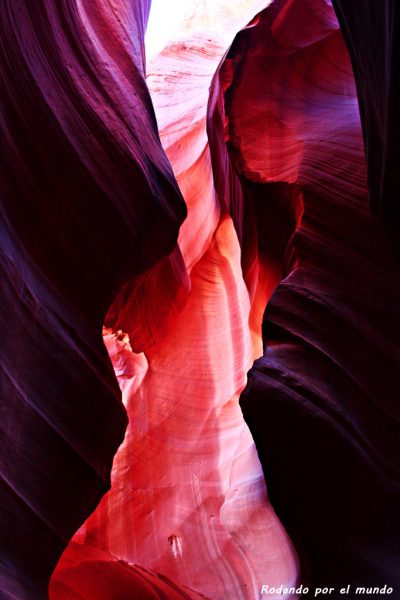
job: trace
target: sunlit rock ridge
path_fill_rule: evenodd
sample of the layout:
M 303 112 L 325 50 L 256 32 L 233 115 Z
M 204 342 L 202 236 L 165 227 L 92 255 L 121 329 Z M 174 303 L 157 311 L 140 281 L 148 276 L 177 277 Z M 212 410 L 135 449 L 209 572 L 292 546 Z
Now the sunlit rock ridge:
M 314 597 L 315 588 L 331 587 L 329 598 L 368 597 L 356 587 L 389 587 L 391 598 L 400 598 L 399 532 L 399 430 L 400 294 L 397 183 L 399 148 L 399 8 L 394 0 L 213 0 L 148 1 L 140 0 L 6 0 L 0 3 L 1 89 L 1 257 L 2 277 L 0 549 L 0 598 L 23 600 L 248 600 Z

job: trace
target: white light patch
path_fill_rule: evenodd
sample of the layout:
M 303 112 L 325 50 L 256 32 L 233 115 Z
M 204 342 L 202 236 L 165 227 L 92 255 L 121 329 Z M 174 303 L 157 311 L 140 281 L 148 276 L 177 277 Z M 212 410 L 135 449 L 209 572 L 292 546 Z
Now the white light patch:
M 147 64 L 151 62 L 152 58 L 164 49 L 169 42 L 191 37 L 195 32 L 204 32 L 213 37 L 217 36 L 227 48 L 231 42 L 235 34 L 243 27 L 261 10 L 269 4 L 272 0 L 152 0 L 150 12 L 145 39 Z
M 198 2 L 195 0 L 152 0 L 150 13 L 145 37 L 146 53 L 146 59 L 149 61 L 166 46 L 169 41 L 179 38 L 179 32 L 183 23 L 194 6 Z

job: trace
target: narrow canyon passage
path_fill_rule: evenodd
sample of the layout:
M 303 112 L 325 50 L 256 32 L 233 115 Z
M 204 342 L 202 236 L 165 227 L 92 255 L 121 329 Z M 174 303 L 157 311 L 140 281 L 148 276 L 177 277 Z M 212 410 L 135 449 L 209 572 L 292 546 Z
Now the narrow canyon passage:
M 109 312 L 105 341 L 119 379 L 130 422 L 125 439 L 114 460 L 111 490 L 75 537 L 69 553 L 77 552 L 76 544 L 97 548 L 129 563 L 138 564 L 216 600 L 228 597 L 258 598 L 262 584 L 295 586 L 298 580 L 297 555 L 267 499 L 264 479 L 253 441 L 239 406 L 239 397 L 254 359 L 261 355 L 261 312 L 250 320 L 252 304 L 259 299 L 255 293 L 259 267 L 253 268 L 250 290 L 246 287 L 241 263 L 243 254 L 232 217 L 215 189 L 207 132 L 207 108 L 212 78 L 237 30 L 253 18 L 256 6 L 253 1 L 233 6 L 223 2 L 208 9 L 196 6 L 182 39 L 171 40 L 161 52 L 147 61 L 147 78 L 162 142 L 187 205 L 188 215 L 180 231 L 175 252 L 122 292 Z M 108 332 L 117 328 L 128 333 L 119 340 Z
M 195 0 L 5 0 L 0 4 L 1 166 L 1 349 L 0 596 L 6 600 L 245 600 L 311 598 L 316 587 L 330 586 L 329 599 L 363 597 L 357 586 L 387 588 L 392 599 L 399 598 L 399 445 L 400 281 L 398 243 L 397 171 L 399 128 L 396 110 L 400 12 L 393 0 Z

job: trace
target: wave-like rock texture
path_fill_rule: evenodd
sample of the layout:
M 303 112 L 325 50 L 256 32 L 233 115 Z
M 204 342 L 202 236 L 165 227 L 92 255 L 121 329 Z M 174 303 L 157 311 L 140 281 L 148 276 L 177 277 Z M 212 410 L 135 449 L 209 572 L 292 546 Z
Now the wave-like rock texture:
M 399 468 L 398 420 L 400 276 L 385 228 L 371 216 L 357 96 L 349 55 L 331 5 L 321 0 L 276 2 L 261 14 L 259 23 L 238 35 L 214 86 L 225 85 L 225 135 L 232 160 L 257 208 L 265 212 L 268 205 L 286 207 L 294 222 L 298 213 L 301 217 L 285 251 L 278 253 L 283 279 L 271 297 L 263 321 L 264 356 L 253 366 L 241 404 L 263 464 L 270 500 L 289 533 L 300 556 L 302 580 L 315 585 L 388 585 L 399 590 Z M 387 160 L 394 161 L 390 139 L 397 137 L 397 128 L 389 132 L 394 115 L 389 98 L 381 115 L 378 101 L 382 92 L 374 75 L 382 66 L 373 67 L 372 49 L 390 64 L 391 36 L 383 37 L 380 20 L 374 21 L 377 3 L 342 3 L 342 15 L 356 58 L 366 134 L 372 195 L 381 181 L 382 202 L 395 190 L 388 170 L 383 174 L 374 162 L 380 150 L 374 146 L 374 137 L 384 135 L 380 147 L 388 151 Z M 265 230 L 265 260 L 273 259 L 282 230 L 271 231 L 261 211 L 258 227 Z M 364 111 L 384 119 L 389 129 L 384 133 Z
M 105 341 L 119 379 L 130 422 L 124 442 L 114 460 L 111 490 L 74 538 L 74 543 L 88 549 L 94 548 L 166 576 L 181 586 L 191 588 L 214 600 L 232 597 L 246 599 L 258 597 L 262 584 L 295 586 L 297 579 L 297 558 L 289 539 L 268 501 L 261 467 L 251 435 L 243 419 L 238 400 L 246 381 L 246 373 L 261 350 L 261 318 L 258 323 L 258 336 L 252 336 L 249 325 L 252 298 L 246 285 L 241 266 L 242 250 L 238 233 L 239 217 L 231 214 L 227 200 L 216 193 L 206 132 L 208 88 L 226 48 L 223 34 L 194 30 L 193 23 L 190 36 L 169 45 L 149 65 L 147 79 L 153 98 L 162 140 L 187 204 L 188 216 L 180 230 L 177 250 L 139 278 L 132 279 L 124 288 L 109 311 L 106 321 Z M 247 2 L 247 13 L 229 24 L 231 38 L 254 14 L 254 2 Z M 52 581 L 57 581 L 61 573 L 58 569 Z M 218 24 L 223 33 L 225 25 L 223 21 Z
M 334 1 L 341 27 L 329 0 L 276 0 L 255 17 L 268 2 L 256 0 L 202 2 L 182 27 L 183 34 L 149 62 L 146 84 L 143 39 L 150 3 L 145 0 L 3 0 L 0 10 L 3 175 L 2 232 L 2 405 L 0 586 L 5 599 L 41 600 L 60 554 L 74 534 L 51 579 L 50 600 L 122 600 L 259 598 L 262 585 L 398 585 L 398 403 L 400 277 L 386 228 L 396 231 L 395 164 L 398 141 L 395 85 L 397 8 L 387 0 Z M 369 198 L 358 99 L 367 153 Z
M 400 153 L 400 145 L 398 132 L 400 128 L 400 117 L 397 108 L 400 101 L 400 87 L 398 81 L 398 75 L 400 67 L 400 6 L 396 0 L 389 0 L 360 2 L 356 0 L 332 0 L 351 56 L 357 88 L 368 164 L 368 178 L 372 210 L 385 224 L 390 231 L 396 258 L 400 258 L 400 245 L 398 233 L 400 222 L 400 211 L 397 192 L 398 160 Z
M 92 511 L 109 486 L 112 459 L 124 436 L 127 420 L 117 382 L 101 336 L 106 312 L 121 285 L 134 274 L 139 274 L 173 249 L 186 209 L 161 144 L 143 70 L 143 37 L 149 2 L 114 1 L 4 0 L 0 7 L 2 137 L 2 248 L 1 327 L 2 331 L 1 388 L 1 473 L 0 496 L 1 516 L 0 597 L 33 600 L 47 597 L 48 579 L 69 539 Z
M 207 600 L 204 596 L 190 589 L 180 587 L 163 575 L 154 573 L 138 565 L 130 564 L 91 546 L 86 546 L 72 542 L 64 553 L 57 567 L 56 575 L 51 579 L 49 591 L 50 598 L 61 600 Z

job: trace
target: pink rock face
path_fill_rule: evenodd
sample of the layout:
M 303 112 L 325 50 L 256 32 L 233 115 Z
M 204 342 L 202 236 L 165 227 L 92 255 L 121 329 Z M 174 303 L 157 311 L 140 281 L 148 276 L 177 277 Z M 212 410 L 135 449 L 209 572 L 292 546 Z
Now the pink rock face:
M 397 139 L 385 125 L 397 121 L 391 108 L 396 95 L 390 74 L 381 75 L 360 29 L 354 0 L 335 0 L 342 30 L 329 0 L 221 0 L 187 3 L 188 13 L 175 22 L 165 2 L 155 1 L 172 27 L 161 46 L 152 14 L 146 65 L 144 39 L 150 2 L 125 0 L 6 0 L 0 7 L 4 116 L 0 121 L 5 163 L 1 266 L 4 270 L 3 312 L 0 317 L 5 349 L 1 362 L 7 403 L 0 426 L 4 441 L 1 457 L 0 593 L 8 600 L 192 600 L 259 599 L 263 588 L 393 584 L 395 572 L 398 410 L 395 384 L 400 360 L 398 320 L 400 277 L 383 227 L 371 216 L 359 110 L 361 106 L 373 209 L 387 222 L 389 214 L 397 215 L 392 187 Z M 383 0 L 382 16 L 376 18 L 376 63 L 392 64 L 389 0 Z M 374 36 L 372 0 L 364 0 L 369 9 L 359 8 L 363 25 Z M 299 597 L 287 592 L 268 593 L 269 600 Z M 359 97 L 343 32 L 351 50 Z M 385 161 L 372 150 L 376 139 Z M 375 99 L 374 80 L 384 84 Z
M 215 599 L 228 597 L 257 598 L 262 584 L 294 586 L 298 576 L 296 555 L 288 537 L 268 501 L 262 471 L 251 435 L 243 419 L 238 400 L 246 381 L 246 374 L 261 349 L 260 320 L 257 334 L 252 337 L 250 326 L 251 295 L 245 283 L 241 266 L 241 246 L 224 198 L 220 200 L 215 190 L 206 132 L 208 88 L 226 48 L 199 33 L 192 40 L 171 44 L 148 67 L 148 81 L 155 106 L 161 138 L 186 201 L 189 215 L 179 234 L 177 252 L 126 289 L 109 313 L 107 325 L 125 330 L 128 335 L 120 341 L 108 333 L 105 340 L 120 382 L 130 422 L 124 442 L 115 458 L 112 474 L 112 489 L 75 537 L 75 543 L 98 548 L 124 560 L 164 574 L 180 585 L 189 587 Z M 154 309 L 156 297 L 167 307 Z M 179 106 L 180 120 L 176 119 L 175 106 Z
M 133 355 L 126 341 L 122 349 L 116 345 L 115 337 L 105 337 L 113 363 L 117 367 L 130 422 L 124 442 L 114 461 L 111 491 L 75 538 L 77 542 L 97 546 L 126 561 L 143 565 L 212 598 L 221 598 L 230 593 L 244 598 L 255 596 L 263 581 L 272 585 L 295 584 L 297 574 L 295 557 L 289 541 L 267 500 L 264 481 L 254 445 L 238 404 L 239 395 L 245 383 L 245 375 L 254 360 L 249 332 L 249 299 L 240 268 L 240 249 L 231 218 L 222 219 L 205 253 L 190 272 L 191 289 L 185 305 L 164 337 L 142 355 Z

